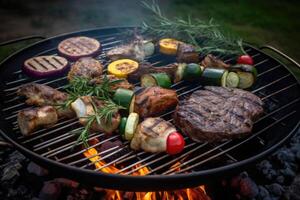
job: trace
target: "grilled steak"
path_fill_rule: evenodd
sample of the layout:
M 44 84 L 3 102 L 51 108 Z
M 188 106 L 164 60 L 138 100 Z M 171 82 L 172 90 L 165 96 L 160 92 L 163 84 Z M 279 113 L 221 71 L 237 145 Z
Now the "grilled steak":
M 102 75 L 103 67 L 101 63 L 97 60 L 90 57 L 83 57 L 74 63 L 74 65 L 72 65 L 71 69 L 68 74 L 68 79 L 71 80 L 75 77 L 94 78 L 96 78 Z
M 77 60 L 82 57 L 95 56 L 99 54 L 100 52 L 100 43 L 95 39 L 87 37 L 82 36 L 80 37 L 74 37 L 66 39 L 59 43 L 58 48 L 59 53 L 63 56 L 71 60 Z
M 147 88 L 142 88 L 136 92 L 134 111 L 144 118 L 147 117 L 153 117 L 158 116 L 170 109 L 175 107 L 177 105 L 178 101 L 177 95 L 175 91 L 174 90 L 166 89 L 159 87 L 149 87 Z
M 252 129 L 253 123 L 263 112 L 262 102 L 260 98 L 249 92 L 238 89 L 232 89 L 220 87 L 208 86 L 203 90 L 199 90 L 193 93 L 189 98 L 178 105 L 175 112 L 174 117 L 175 124 L 179 126 L 184 133 L 192 139 L 199 142 L 217 142 L 229 139 L 238 138 L 248 135 Z

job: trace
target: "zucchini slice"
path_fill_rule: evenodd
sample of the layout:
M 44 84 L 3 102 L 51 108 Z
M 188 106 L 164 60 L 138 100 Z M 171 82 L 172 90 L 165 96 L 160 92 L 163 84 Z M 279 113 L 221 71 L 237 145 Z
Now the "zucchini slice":
M 202 73 L 202 71 L 200 65 L 193 63 L 188 64 L 186 67 L 185 67 L 183 75 L 183 79 L 188 81 L 192 81 L 196 79 L 200 78 L 200 77 Z
M 254 75 L 252 73 L 246 72 L 237 72 L 238 75 L 240 80 L 238 86 L 239 88 L 244 89 L 251 87 L 254 83 Z
M 233 72 L 229 72 L 226 79 L 226 87 L 235 88 L 237 88 L 239 84 L 240 79 L 237 73 Z
M 171 81 L 170 77 L 165 73 L 154 73 L 152 74 L 146 74 L 142 76 L 141 81 L 141 86 L 144 87 L 159 86 L 165 88 L 170 88 L 172 84 Z
M 222 84 L 222 78 L 224 74 L 227 70 L 223 69 L 215 68 L 205 68 L 202 74 L 201 79 L 205 84 L 221 86 Z
M 255 67 L 251 65 L 243 64 L 235 64 L 237 65 L 230 66 L 229 70 L 231 71 L 238 72 L 236 71 L 248 72 L 253 74 L 255 79 L 256 79 L 257 75 L 257 71 Z
M 129 113 L 130 113 L 134 112 L 135 98 L 135 94 L 132 98 L 129 109 Z
M 187 65 L 188 64 L 183 63 L 179 63 L 177 67 L 177 70 L 176 70 L 174 83 L 176 83 L 182 80 L 183 78 L 183 74 Z
M 127 117 L 122 117 L 119 125 L 119 132 L 123 140 L 124 138 L 125 140 L 125 129 L 127 121 Z
M 134 92 L 131 90 L 126 89 L 122 88 L 118 88 L 115 93 L 113 97 L 113 101 L 119 105 L 125 107 L 127 109 L 131 108 L 130 107 L 131 102 L 134 95 Z
M 226 87 L 226 82 L 228 74 L 228 73 L 227 69 L 223 74 L 221 80 L 221 85 L 222 87 Z
M 134 113 L 130 113 L 127 120 L 125 128 L 125 139 L 130 141 L 133 137 L 136 130 L 137 126 L 139 122 L 139 116 L 138 114 L 133 112 Z

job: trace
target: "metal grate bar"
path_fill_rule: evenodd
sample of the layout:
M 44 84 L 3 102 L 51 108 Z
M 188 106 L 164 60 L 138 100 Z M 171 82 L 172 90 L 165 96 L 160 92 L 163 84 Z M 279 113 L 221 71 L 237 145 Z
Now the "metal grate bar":
M 292 84 L 279 90 L 277 90 L 277 91 L 270 94 L 260 99 L 263 100 L 264 100 L 279 93 L 288 89 L 292 87 L 297 85 L 297 83 L 293 83 L 295 84 Z
M 287 74 L 287 75 L 280 77 L 282 78 L 276 79 L 276 80 L 269 83 L 259 88 L 252 91 L 250 92 L 255 93 L 263 89 L 276 83 L 288 77 L 291 77 L 291 74 Z

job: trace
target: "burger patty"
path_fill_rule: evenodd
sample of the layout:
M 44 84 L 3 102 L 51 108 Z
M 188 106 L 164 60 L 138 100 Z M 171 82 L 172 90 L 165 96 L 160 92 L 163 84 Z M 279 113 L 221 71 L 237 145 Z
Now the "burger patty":
M 195 91 L 187 100 L 185 100 L 178 105 L 175 112 L 174 117 L 175 124 L 188 136 L 193 140 L 199 142 L 218 142 L 230 139 L 239 138 L 250 134 L 253 126 L 253 122 L 258 119 L 263 112 L 263 102 L 255 95 L 249 92 L 239 89 L 226 88 L 222 87 L 206 86 L 204 90 Z

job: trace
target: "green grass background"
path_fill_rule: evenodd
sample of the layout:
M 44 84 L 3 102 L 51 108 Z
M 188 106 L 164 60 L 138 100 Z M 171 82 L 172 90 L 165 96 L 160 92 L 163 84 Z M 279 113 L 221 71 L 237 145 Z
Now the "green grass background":
M 225 30 L 231 34 L 239 36 L 245 40 L 258 46 L 269 44 L 281 50 L 300 62 L 300 53 L 299 49 L 300 39 L 299 33 L 300 21 L 300 1 L 296 0 L 270 0 L 266 1 L 252 0 L 163 0 L 158 2 L 167 16 L 172 17 L 180 16 L 184 17 L 189 15 L 195 18 L 208 19 L 212 18 L 223 26 Z M 15 0 L 0 0 L 0 16 L 2 19 L 2 23 L 0 27 L 0 40 L 3 41 L 17 37 L 35 34 L 50 36 L 66 32 L 88 28 L 105 26 L 134 25 L 139 25 L 142 21 L 148 17 L 148 13 L 142 8 L 139 0 L 120 1 L 116 0 L 105 1 L 101 0 L 46 0 L 42 1 L 34 0 L 21 1 Z M 0 47 L 0 60 L 1 60 L 25 44 L 19 44 Z

